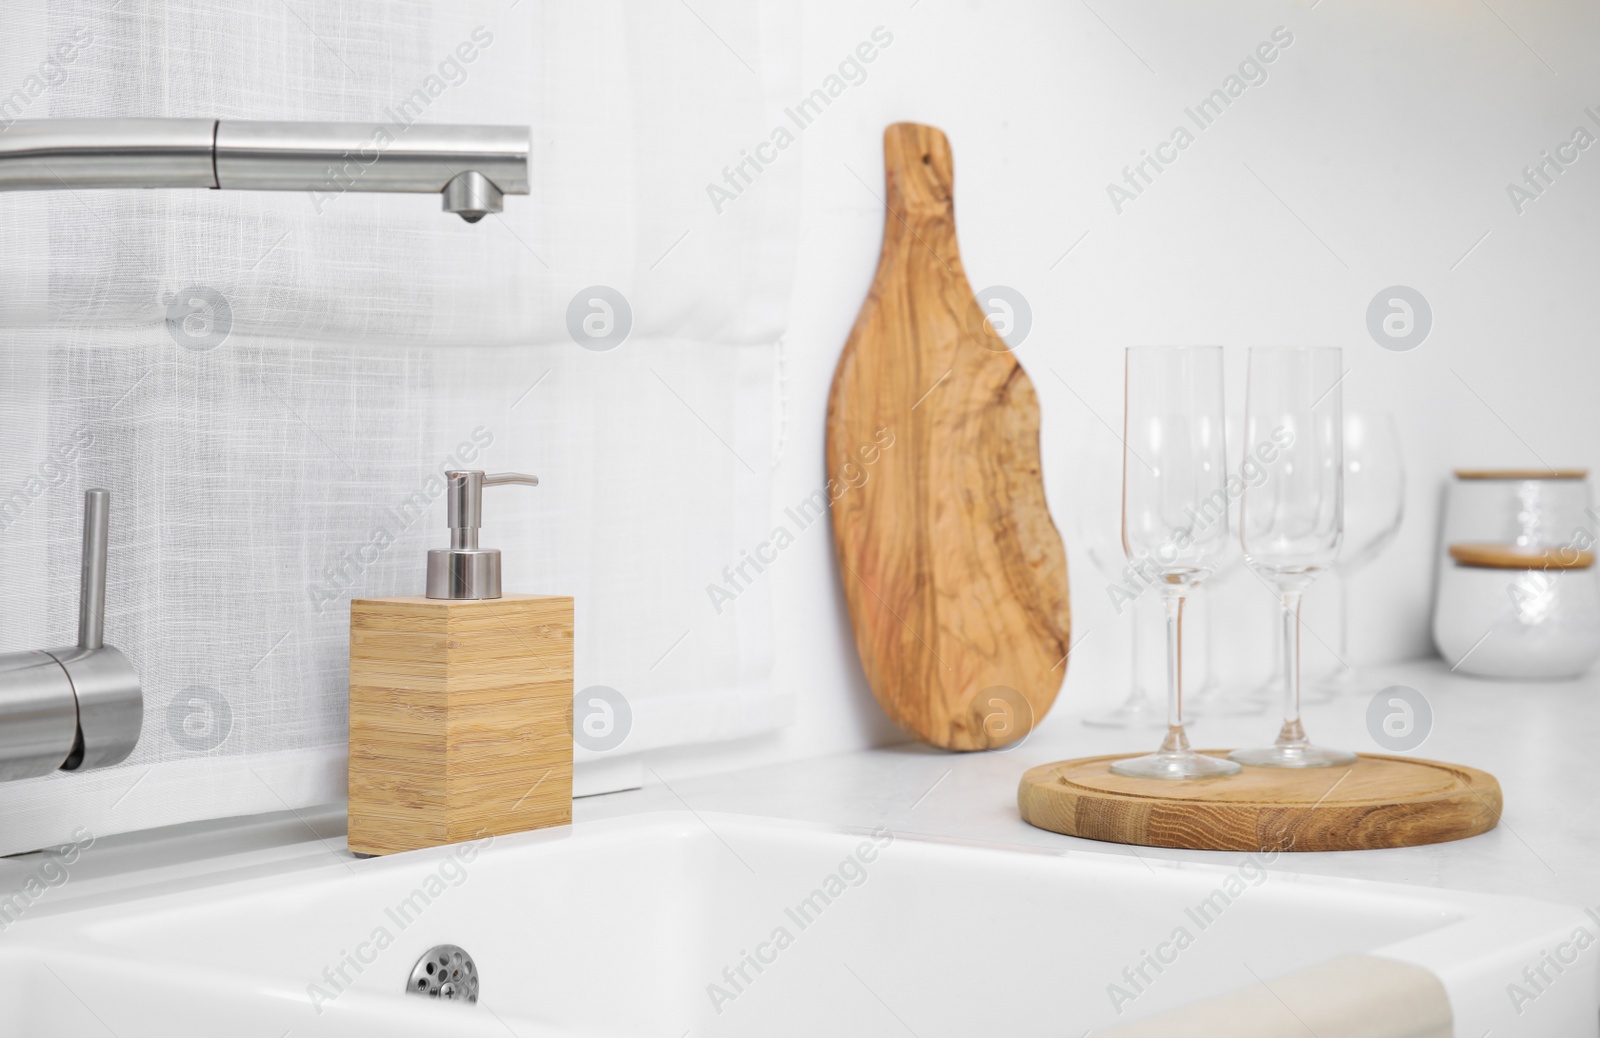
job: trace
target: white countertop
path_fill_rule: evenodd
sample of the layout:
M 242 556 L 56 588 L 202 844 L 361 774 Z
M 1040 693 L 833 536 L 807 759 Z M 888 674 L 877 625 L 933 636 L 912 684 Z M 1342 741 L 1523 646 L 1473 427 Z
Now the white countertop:
M 1600 907 L 1600 679 L 1600 674 L 1566 683 L 1499 683 L 1452 675 L 1434 659 L 1376 668 L 1379 678 L 1422 691 L 1433 709 L 1432 730 L 1424 742 L 1408 754 L 1469 765 L 1496 775 L 1506 804 L 1497 829 L 1468 840 L 1404 849 L 1278 855 L 1274 869 L 1528 896 Z M 1053 714 L 1019 747 L 992 753 L 952 754 L 913 744 L 681 781 L 663 773 L 646 779 L 669 784 L 577 801 L 577 822 L 631 812 L 686 807 L 697 811 L 747 813 L 1023 845 L 1177 860 L 1236 861 L 1238 852 L 1203 852 L 1106 844 L 1042 831 L 1022 822 L 1015 803 L 1018 780 L 1027 768 L 1064 758 L 1155 749 L 1161 733 L 1088 728 L 1076 714 Z M 1304 719 L 1313 740 L 1361 751 L 1387 753 L 1366 733 L 1367 696 L 1352 696 L 1304 708 Z M 1202 719 L 1191 727 L 1191 741 L 1200 748 L 1264 744 L 1276 736 L 1277 720 L 1266 716 Z
M 1434 712 L 1431 734 L 1412 754 L 1470 765 L 1494 773 L 1503 787 L 1506 811 L 1495 831 L 1467 840 L 1407 849 L 1279 855 L 1273 869 L 1493 893 L 1514 894 L 1600 907 L 1600 902 L 1600 737 L 1600 675 L 1569 683 L 1493 683 L 1452 675 L 1436 660 L 1380 668 L 1385 683 L 1409 685 L 1425 694 Z M 671 809 L 757 815 L 1027 846 L 1176 860 L 1234 862 L 1238 853 L 1136 848 L 1071 838 L 1032 828 L 1017 815 L 1017 781 L 1028 767 L 1068 757 L 1153 749 L 1159 734 L 1088 728 L 1072 713 L 1054 713 L 1023 745 L 1001 753 L 954 754 L 906 745 L 682 780 L 657 770 L 647 773 L 647 788 L 576 800 L 574 824 L 626 814 Z M 101 839 L 71 867 L 71 881 L 50 892 L 51 911 L 86 896 L 115 898 L 121 890 L 169 889 L 205 878 L 236 878 L 320 865 L 346 853 L 342 807 L 198 824 Z M 1358 750 L 1385 752 L 1367 735 L 1365 696 L 1308 706 L 1304 717 L 1313 739 Z M 1201 719 L 1191 729 L 1200 748 L 1270 742 L 1277 723 L 1266 717 Z M 37 854 L 0 859 L 0 894 L 18 887 L 37 866 Z

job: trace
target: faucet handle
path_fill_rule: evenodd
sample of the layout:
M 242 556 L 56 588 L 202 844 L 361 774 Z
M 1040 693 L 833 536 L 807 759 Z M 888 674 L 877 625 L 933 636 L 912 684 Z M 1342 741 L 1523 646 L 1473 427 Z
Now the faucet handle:
M 128 757 L 137 743 L 143 720 L 143 693 L 137 671 L 120 651 L 103 643 L 110 491 L 92 488 L 85 493 L 78 645 L 0 655 L 0 781 L 41 776 L 56 770 L 89 770 L 118 764 Z
M 143 718 L 143 692 L 137 671 L 120 651 L 104 644 L 110 491 L 100 487 L 85 491 L 80 591 L 78 645 L 48 650 L 68 675 L 76 702 L 77 728 L 71 751 L 61 766 L 63 771 L 88 770 L 121 763 L 137 745 Z
M 97 488 L 85 491 L 81 573 L 78 648 L 85 650 L 100 649 L 103 645 L 110 491 Z

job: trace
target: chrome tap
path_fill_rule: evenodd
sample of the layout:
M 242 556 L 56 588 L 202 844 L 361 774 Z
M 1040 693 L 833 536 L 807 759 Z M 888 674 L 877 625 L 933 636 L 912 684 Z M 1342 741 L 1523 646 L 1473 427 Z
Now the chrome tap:
M 49 190 L 95 188 L 190 188 L 297 191 L 332 197 L 347 191 L 442 194 L 444 209 L 472 222 L 503 210 L 503 194 L 529 194 L 530 130 L 523 126 L 476 126 L 385 123 L 307 123 L 168 118 L 18 120 L 0 135 L 0 190 Z
M 122 653 L 103 642 L 110 492 L 103 489 L 86 490 L 81 573 L 78 645 L 63 648 L 0 654 L 0 781 L 42 776 L 56 770 L 86 770 L 114 765 L 126 759 L 137 743 L 143 719 L 143 697 L 138 673 Z

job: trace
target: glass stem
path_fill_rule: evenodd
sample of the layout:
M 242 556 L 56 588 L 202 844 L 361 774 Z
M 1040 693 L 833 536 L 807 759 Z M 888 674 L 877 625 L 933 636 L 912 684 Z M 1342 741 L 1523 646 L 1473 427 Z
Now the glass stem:
M 1163 596 L 1166 612 L 1168 724 L 1168 732 L 1161 748 L 1162 752 L 1186 752 L 1190 749 L 1184 728 L 1182 689 L 1182 620 L 1184 596 L 1181 591 L 1167 590 Z
M 1276 741 L 1279 746 L 1306 744 L 1306 738 L 1300 715 L 1301 710 L 1300 681 L 1300 637 L 1299 614 L 1303 592 L 1300 588 L 1282 590 L 1282 671 L 1284 687 L 1284 724 Z
M 1140 663 L 1142 659 L 1140 629 L 1140 604 L 1143 599 L 1142 595 L 1135 599 L 1129 611 L 1131 624 L 1130 646 L 1131 644 L 1129 702 L 1144 702 L 1145 694 L 1140 675 Z
M 1341 669 L 1347 674 L 1352 670 L 1349 664 L 1348 641 L 1349 614 L 1348 607 L 1347 573 L 1341 568 L 1335 568 L 1335 574 L 1339 592 L 1338 604 L 1339 612 L 1339 661 Z
M 1281 685 L 1286 651 L 1286 645 L 1283 625 L 1280 618 L 1280 623 L 1273 639 L 1274 645 L 1274 668 L 1276 672 L 1277 683 Z

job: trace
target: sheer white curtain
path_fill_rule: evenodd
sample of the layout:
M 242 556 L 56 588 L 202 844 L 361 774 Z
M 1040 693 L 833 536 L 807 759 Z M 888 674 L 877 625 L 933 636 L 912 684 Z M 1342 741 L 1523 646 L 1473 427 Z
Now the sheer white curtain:
M 407 101 L 428 122 L 526 123 L 533 128 L 533 195 L 507 198 L 506 213 L 469 227 L 427 196 L 176 191 L 0 193 L 0 627 L 0 652 L 72 641 L 82 489 L 106 485 L 113 493 L 107 640 L 127 652 L 143 678 L 147 713 L 138 750 L 119 768 L 0 785 L 0 854 L 67 840 L 78 825 L 102 834 L 202 818 L 335 802 L 344 796 L 348 599 L 421 592 L 425 548 L 446 543 L 435 475 L 449 466 L 534 471 L 543 485 L 490 494 L 483 543 L 503 548 L 507 590 L 576 595 L 579 687 L 612 687 L 632 712 L 626 739 L 609 749 L 578 748 L 578 760 L 606 764 L 653 747 L 738 737 L 784 724 L 789 706 L 769 688 L 768 608 L 760 585 L 713 610 L 706 589 L 767 527 L 773 348 L 784 328 L 796 232 L 797 154 L 768 165 L 719 213 L 705 187 L 777 126 L 796 89 L 797 17 L 788 2 L 638 0 L 574 3 L 215 0 L 113 6 L 82 0 L 14 0 L 0 35 L 0 129 L 16 118 L 150 115 L 389 122 Z M 580 347 L 569 326 L 585 317 L 629 324 L 628 338 L 610 350 Z M 589 304 L 591 285 L 615 290 L 632 316 Z

